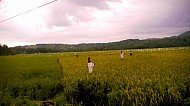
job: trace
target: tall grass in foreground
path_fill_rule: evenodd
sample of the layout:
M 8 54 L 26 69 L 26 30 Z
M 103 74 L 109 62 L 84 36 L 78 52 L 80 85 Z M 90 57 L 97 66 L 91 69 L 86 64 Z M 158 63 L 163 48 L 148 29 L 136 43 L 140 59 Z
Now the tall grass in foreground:
M 190 96 L 190 51 L 189 47 L 184 49 L 170 49 L 158 50 L 160 49 L 152 50 L 133 50 L 133 56 L 128 55 L 129 51 L 123 51 L 126 53 L 125 57 L 122 61 L 119 56 L 119 51 L 98 52 L 94 52 L 80 53 L 78 58 L 75 57 L 74 53 L 65 53 L 60 59 L 60 63 L 63 69 L 63 75 L 61 83 L 64 88 L 64 92 L 58 96 L 54 98 L 54 99 L 58 105 L 66 104 L 75 105 L 130 105 L 128 106 L 135 105 L 184 105 L 189 104 Z M 91 58 L 95 65 L 92 75 L 88 75 L 87 62 L 87 57 L 91 57 Z
M 0 58 L 0 104 L 1 106 L 6 105 L 6 106 L 11 105 L 17 105 L 15 106 L 24 105 L 30 105 L 34 104 L 34 101 L 40 101 L 52 99 L 62 88 L 59 82 L 61 78 L 61 72 L 60 67 L 58 63 L 58 58 L 53 56 L 47 55 L 16 55 L 14 56 L 5 56 Z

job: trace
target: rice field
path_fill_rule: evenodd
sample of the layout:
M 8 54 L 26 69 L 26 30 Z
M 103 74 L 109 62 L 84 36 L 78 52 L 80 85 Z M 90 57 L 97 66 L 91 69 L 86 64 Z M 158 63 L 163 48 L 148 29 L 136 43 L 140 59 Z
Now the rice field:
M 56 94 L 60 92 L 62 88 L 61 89 L 60 82 L 61 76 L 60 71 L 61 73 L 60 67 L 58 63 L 58 58 L 53 56 L 47 55 L 43 55 L 37 54 L 39 55 L 22 55 L 8 56 L 0 57 L 0 105 L 3 106 L 9 106 L 9 105 L 13 106 L 28 105 L 32 105 L 38 102 L 39 101 L 49 100 L 53 98 Z
M 119 55 L 120 51 L 107 51 L 85 52 L 78 52 L 78 57 L 77 58 L 74 52 L 70 52 L 54 54 L 45 54 L 25 55 L 5 56 L 0 58 L 0 78 L 1 88 L 0 92 L 1 100 L 0 105 L 41 105 L 39 101 L 52 101 L 56 105 L 60 106 L 65 105 L 108 105 L 113 106 L 117 105 L 121 106 L 132 105 L 138 105 L 142 106 L 147 105 L 190 105 L 190 48 L 185 46 L 184 48 L 146 49 L 136 49 L 132 50 L 133 54 L 131 57 L 129 54 L 129 50 L 122 50 L 125 54 L 122 60 Z M 87 61 L 88 56 L 95 64 L 92 75 L 88 74 Z

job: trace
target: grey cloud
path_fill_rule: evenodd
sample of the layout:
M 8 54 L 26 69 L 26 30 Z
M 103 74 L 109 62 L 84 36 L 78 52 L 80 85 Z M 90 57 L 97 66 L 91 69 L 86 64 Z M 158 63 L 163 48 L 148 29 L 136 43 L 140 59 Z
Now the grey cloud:
M 173 1 L 167 0 L 161 0 L 159 4 L 161 5 L 158 5 L 157 6 L 157 10 L 159 10 L 159 6 L 161 7 L 160 10 L 163 12 L 160 12 L 161 17 L 160 18 L 161 22 L 159 26 L 162 27 L 177 27 L 182 25 L 183 27 L 187 27 L 187 24 L 185 23 L 190 23 L 190 13 L 189 15 L 190 11 L 190 1 L 188 0 L 181 1 L 179 0 L 171 0 Z
M 84 7 L 94 7 L 100 9 L 107 9 L 110 7 L 106 4 L 107 3 L 102 0 L 71 0 L 72 2 Z M 103 1 L 103 2 L 102 3 L 102 1 Z
M 64 1 L 59 1 L 55 4 L 49 7 L 48 15 L 44 16 L 45 21 L 46 21 L 48 26 L 50 27 L 54 25 L 55 26 L 68 26 L 72 24 L 72 23 L 69 19 L 68 21 L 67 15 L 70 15 L 75 17 L 75 21 L 77 22 L 82 21 L 80 22 L 84 22 L 94 19 L 92 15 L 91 16 L 91 11 L 92 11 L 94 10 L 84 8 L 84 7 L 79 6 L 68 0 Z
M 105 2 L 109 2 L 107 1 L 112 2 L 121 2 L 121 0 L 69 0 L 76 4 L 84 7 L 93 7 L 99 9 L 109 9 L 109 5 Z
M 162 37 L 172 35 L 177 35 L 190 29 L 190 11 L 189 0 L 161 0 L 157 1 L 149 0 L 145 0 L 141 1 L 137 0 L 127 0 L 127 5 L 123 4 L 124 6 L 121 11 L 114 11 L 106 2 L 121 2 L 121 0 L 59 0 L 51 5 L 46 6 L 47 10 L 45 14 L 42 16 L 44 20 L 46 25 L 51 29 L 53 25 L 61 28 L 58 30 L 49 30 L 45 32 L 38 30 L 24 28 L 23 26 L 19 27 L 20 26 L 11 22 L 15 22 L 12 20 L 8 21 L 0 25 L 0 41 L 6 40 L 7 41 L 11 41 L 10 39 L 18 41 L 26 41 L 34 43 L 58 43 L 73 43 L 96 42 L 105 42 L 118 41 L 123 39 L 134 38 L 142 39 L 156 37 Z M 109 12 L 108 16 L 101 18 L 97 21 L 93 14 L 96 11 L 102 11 Z M 68 16 L 73 16 L 74 23 L 68 19 Z M 0 19 L 5 17 L 0 9 Z
M 165 6 L 160 10 L 164 11 L 162 15 L 161 13 L 162 17 L 165 17 L 165 19 L 163 19 L 161 25 L 159 26 L 164 27 L 189 27 L 188 23 L 190 23 L 190 1 L 186 0 L 182 1 L 176 0 L 175 0 L 168 2 L 164 1 L 162 2 L 166 4 L 164 5 L 165 4 L 161 4 Z
M 65 1 L 60 1 L 56 2 L 51 6 L 49 8 L 48 16 L 45 16 L 44 18 L 46 21 L 48 26 L 50 27 L 54 25 L 55 26 L 67 26 L 71 25 L 71 23 L 67 18 L 67 13 L 75 17 L 75 21 L 78 22 L 85 22 L 90 21 L 96 19 L 94 18 L 96 17 L 92 16 L 92 12 L 93 12 L 95 8 L 98 9 L 109 9 L 109 5 L 105 2 L 121 2 L 121 0 L 63 0 Z M 90 8 L 85 8 L 88 7 Z
M 111 28 L 114 29 L 115 35 L 117 35 L 124 39 L 129 38 L 141 38 L 139 39 L 145 38 L 158 37 L 162 37 L 170 35 L 177 35 L 184 32 L 189 30 L 190 28 L 190 5 L 189 7 L 190 1 L 186 0 L 185 1 L 175 0 L 172 1 L 168 0 L 162 0 L 155 2 L 150 0 L 146 0 L 142 2 L 140 2 L 137 0 L 127 0 L 130 5 L 130 7 L 125 7 L 125 10 L 124 10 L 120 13 L 115 14 L 115 16 L 110 18 L 107 22 L 111 23 L 111 24 L 116 27 Z M 118 29 L 116 28 L 119 27 Z
M 147 0 L 146 1 L 148 2 L 141 2 L 138 6 L 142 8 L 138 10 L 137 9 L 136 13 L 130 13 L 130 17 L 129 15 L 124 16 L 123 20 L 125 22 L 129 22 L 127 23 L 126 23 L 126 27 L 136 27 L 136 29 L 142 29 L 147 30 L 150 28 L 163 28 L 182 27 L 189 27 L 188 23 L 190 23 L 190 7 L 189 5 L 190 1 L 185 1 L 175 0 L 171 1 L 167 0 L 161 0 L 155 3 L 153 1 Z M 125 21 L 124 20 L 127 17 L 131 20 Z M 130 0 L 133 2 L 136 0 Z M 129 10 L 128 12 L 130 12 Z
M 86 33 L 82 32 L 79 31 L 75 33 L 83 33 L 85 34 L 81 37 L 85 38 L 85 35 L 90 37 L 89 34 L 98 38 L 97 36 L 101 39 L 103 35 L 104 36 L 108 35 L 113 36 L 109 39 L 116 38 L 119 40 L 119 38 L 127 39 L 127 34 L 131 35 L 138 36 L 140 37 L 138 38 L 149 37 L 147 36 L 153 37 L 153 35 L 158 36 L 172 35 L 176 35 L 179 34 L 188 29 L 190 21 L 189 12 L 190 8 L 188 0 L 183 1 L 177 0 L 169 1 L 171 0 L 162 0 L 155 2 L 150 0 L 146 0 L 142 2 L 140 2 L 137 0 L 128 0 L 129 2 L 134 8 L 130 8 L 130 9 L 127 7 L 120 13 L 115 14 L 113 17 L 108 18 L 108 20 L 100 20 L 107 23 L 110 23 L 110 28 L 109 26 L 105 26 L 104 30 L 94 29 L 95 31 L 93 32 L 99 32 L 95 35 L 91 33 L 88 29 Z M 91 14 L 92 11 L 93 13 L 93 9 L 89 11 L 84 7 L 91 7 L 99 9 L 103 9 L 99 3 L 101 3 L 106 7 L 105 1 L 101 0 L 88 1 L 82 0 L 73 0 L 71 1 L 67 1 L 67 4 L 72 5 L 72 6 L 64 8 L 65 9 L 64 11 L 69 13 L 74 16 L 76 16 L 79 21 L 84 21 L 84 22 L 92 20 L 94 20 L 94 18 Z M 145 36 L 139 36 L 139 35 L 143 34 Z M 183 28 L 178 28 L 178 27 L 182 27 Z M 119 37 L 114 37 L 114 36 L 118 36 Z M 108 0 L 106 1 L 110 1 L 112 0 Z M 88 27 L 90 29 L 92 28 Z M 95 3 L 97 4 L 92 4 Z
M 62 11 L 57 10 L 57 12 L 53 11 L 50 11 L 48 14 L 48 18 L 44 17 L 44 21 L 45 20 L 48 27 L 57 26 L 59 27 L 64 26 L 69 26 L 71 24 L 67 18 L 66 19 L 66 14 L 64 13 L 62 13 Z

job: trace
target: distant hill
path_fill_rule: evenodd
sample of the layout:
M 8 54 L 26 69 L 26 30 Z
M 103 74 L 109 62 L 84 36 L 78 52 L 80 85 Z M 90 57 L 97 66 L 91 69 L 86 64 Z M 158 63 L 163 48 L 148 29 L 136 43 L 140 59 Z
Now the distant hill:
M 95 51 L 110 50 L 129 49 L 135 49 L 152 48 L 156 48 L 175 47 L 183 47 L 190 46 L 190 31 L 188 31 L 186 32 L 181 34 L 181 35 L 169 37 L 161 38 L 151 38 L 143 40 L 135 39 L 128 39 L 121 41 L 117 42 L 103 43 L 90 43 L 86 44 L 86 43 L 73 45 L 67 44 L 38 44 L 34 45 L 22 46 L 13 47 L 12 50 L 13 52 L 17 54 L 20 53 L 44 53 L 63 52 L 67 52 L 76 51 L 74 52 L 81 51 Z

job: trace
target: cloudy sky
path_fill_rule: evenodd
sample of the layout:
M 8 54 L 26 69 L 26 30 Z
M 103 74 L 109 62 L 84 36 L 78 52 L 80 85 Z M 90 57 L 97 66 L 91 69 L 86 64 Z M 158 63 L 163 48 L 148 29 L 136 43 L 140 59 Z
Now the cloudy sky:
M 2 21 L 9 18 L 55 0 L 0 0 L 0 43 L 5 44 L 11 47 L 13 46 L 34 44 L 45 43 L 58 43 L 69 44 L 90 43 L 109 42 L 118 41 L 126 39 L 134 39 L 159 38 L 178 35 L 186 31 L 190 30 L 190 0 L 58 0 L 42 7 L 8 20 L 6 21 Z

